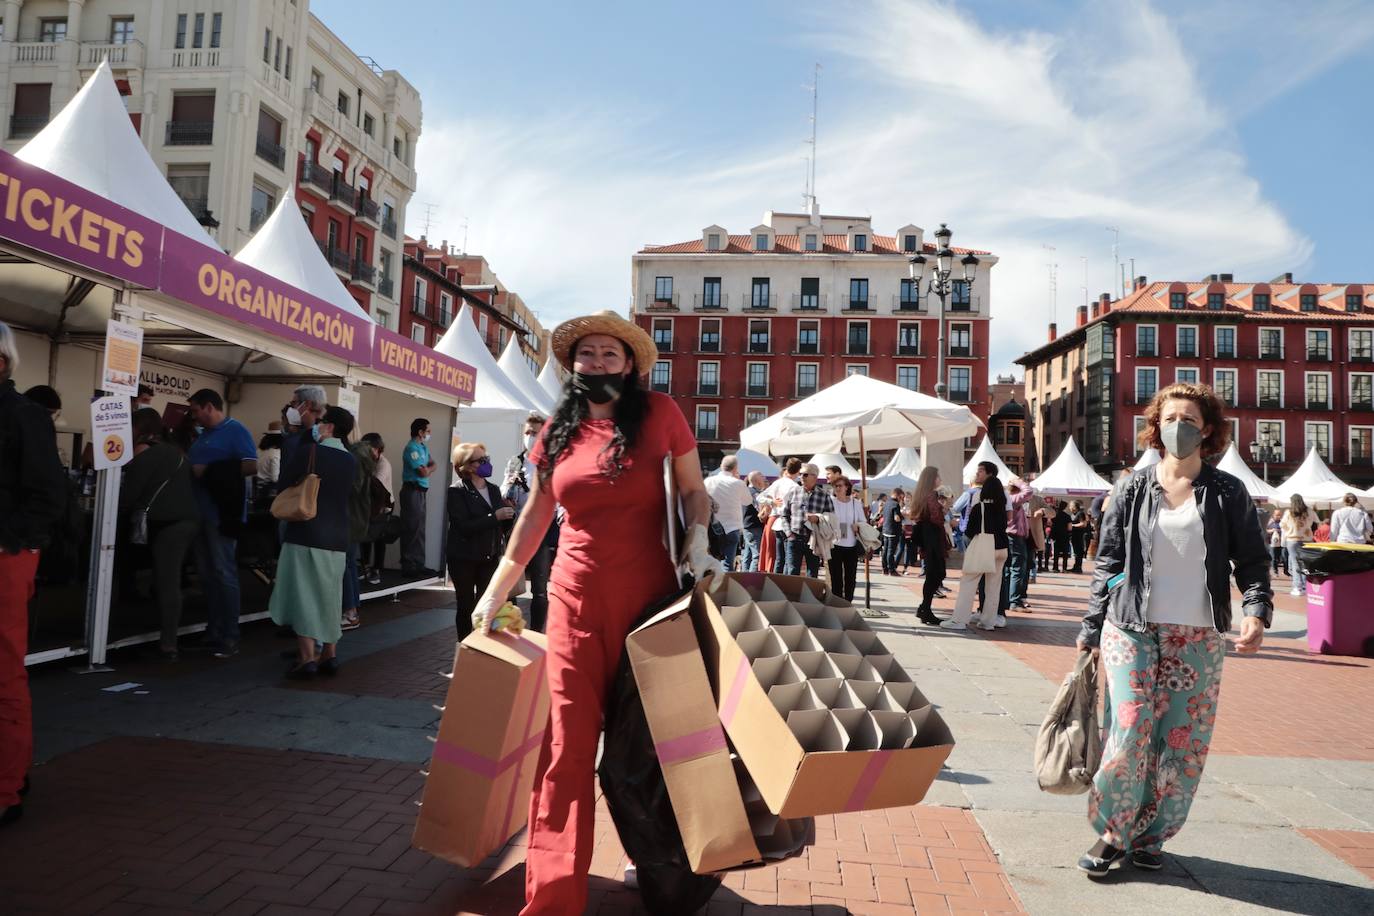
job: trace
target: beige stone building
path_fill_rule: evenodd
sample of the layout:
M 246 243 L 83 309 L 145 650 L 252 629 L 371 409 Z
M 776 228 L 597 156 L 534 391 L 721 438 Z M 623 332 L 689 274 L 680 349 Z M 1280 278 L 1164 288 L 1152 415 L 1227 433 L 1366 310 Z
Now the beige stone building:
M 419 93 L 401 75 L 353 52 L 311 13 L 306 0 L 7 0 L 0 9 L 0 126 L 5 150 L 16 151 L 59 111 L 102 61 L 108 61 L 143 143 L 183 200 L 227 251 L 238 251 L 281 198 L 299 185 L 323 198 L 330 214 L 312 215 L 312 230 L 352 293 L 382 324 L 397 327 L 401 240 L 406 207 L 415 190 L 414 154 L 422 123 Z

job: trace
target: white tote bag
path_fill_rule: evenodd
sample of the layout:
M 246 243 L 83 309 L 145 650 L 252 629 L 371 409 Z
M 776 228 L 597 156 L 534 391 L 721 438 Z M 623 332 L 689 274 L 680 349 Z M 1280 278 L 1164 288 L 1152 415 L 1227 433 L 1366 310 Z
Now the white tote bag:
M 969 543 L 964 553 L 962 571 L 966 573 L 993 573 L 996 567 L 996 549 L 994 536 L 982 530 Z M 979 516 L 981 529 L 985 529 L 985 513 L 980 505 Z

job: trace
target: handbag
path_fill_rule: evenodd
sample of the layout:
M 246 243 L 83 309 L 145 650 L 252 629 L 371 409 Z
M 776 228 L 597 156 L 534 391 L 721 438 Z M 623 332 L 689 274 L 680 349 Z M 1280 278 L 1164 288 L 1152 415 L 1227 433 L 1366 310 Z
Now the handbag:
M 317 501 L 320 484 L 320 478 L 314 472 L 317 445 L 312 445 L 308 466 L 307 474 L 295 484 L 278 493 L 271 504 L 271 514 L 279 520 L 291 522 L 309 521 L 315 518 L 317 510 Z
M 993 573 L 996 568 L 996 548 L 994 536 L 984 530 L 971 539 L 964 553 L 962 568 L 963 572 L 980 573 Z M 979 514 L 980 528 L 985 528 L 985 514 L 980 510 Z
M 175 474 L 179 472 L 184 464 L 184 455 L 172 473 L 158 488 L 145 506 L 133 509 L 129 519 L 127 533 L 129 543 L 135 545 L 147 545 L 149 536 L 149 514 L 151 506 Z
M 1092 652 L 1080 652 L 1074 670 L 1066 676 L 1050 707 L 1037 737 L 1034 764 L 1037 782 L 1041 790 L 1053 794 L 1070 795 L 1083 793 L 1089 789 L 1100 762 L 1101 752 L 1101 737 L 1097 714 L 1098 664 Z

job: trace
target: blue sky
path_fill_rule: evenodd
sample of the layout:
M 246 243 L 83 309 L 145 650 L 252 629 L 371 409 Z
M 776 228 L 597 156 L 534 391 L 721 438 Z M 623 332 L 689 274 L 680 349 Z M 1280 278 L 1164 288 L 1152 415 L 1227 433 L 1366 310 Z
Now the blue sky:
M 1051 313 L 1048 263 L 1058 263 L 1057 319 L 1064 328 L 1087 287 L 1091 296 L 1113 288 L 1110 224 L 1121 227 L 1121 255 L 1151 278 L 1196 279 L 1211 271 L 1264 280 L 1286 270 L 1318 282 L 1374 281 L 1374 190 L 1369 151 L 1374 144 L 1369 87 L 1374 86 L 1374 4 L 1363 0 L 1218 0 L 1214 2 L 997 0 L 954 4 L 919 0 L 653 3 L 410 2 L 405 16 L 378 17 L 375 1 L 314 0 L 310 8 L 358 52 L 401 71 L 422 93 L 425 120 L 419 150 L 420 186 L 408 213 L 408 232 L 421 232 L 425 203 L 435 204 L 431 239 L 467 240 L 549 325 L 576 313 L 629 304 L 630 255 L 644 244 L 691 239 L 708 223 L 746 230 L 767 210 L 801 206 L 813 62 L 822 63 L 816 194 L 824 211 L 871 214 L 880 233 L 906 223 L 953 226 L 957 243 L 992 250 L 1002 259 L 993 271 L 993 371 L 1043 340 Z

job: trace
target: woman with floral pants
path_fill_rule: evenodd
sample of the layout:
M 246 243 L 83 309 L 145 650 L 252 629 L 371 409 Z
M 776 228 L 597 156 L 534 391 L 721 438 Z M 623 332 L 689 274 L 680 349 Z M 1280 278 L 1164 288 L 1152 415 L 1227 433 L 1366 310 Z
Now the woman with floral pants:
M 1231 613 L 1230 574 L 1245 597 L 1237 653 L 1257 652 L 1273 614 L 1268 551 L 1254 519 L 1250 497 L 1238 480 L 1202 460 L 1225 451 L 1230 429 L 1220 401 L 1209 388 L 1184 384 L 1162 389 L 1147 408 L 1141 446 L 1166 450 L 1160 463 L 1126 476 L 1115 488 L 1102 524 L 1089 608 L 1077 643 L 1081 651 L 1099 652 L 1105 697 L 1104 748 L 1089 796 L 1089 820 L 1099 839 L 1078 861 L 1079 870 L 1098 878 L 1129 856 L 1134 867 L 1155 870 L 1163 866 L 1162 846 L 1183 827 L 1201 777 L 1213 730 Z

